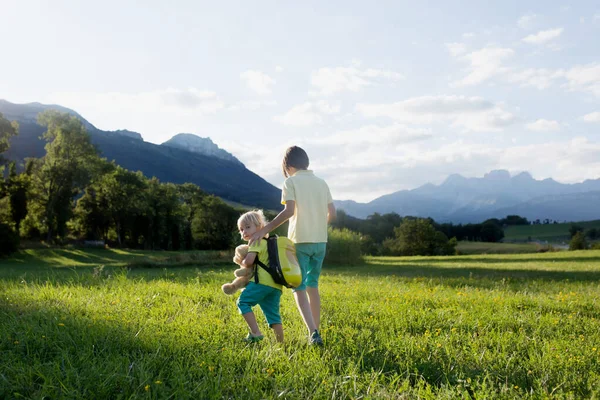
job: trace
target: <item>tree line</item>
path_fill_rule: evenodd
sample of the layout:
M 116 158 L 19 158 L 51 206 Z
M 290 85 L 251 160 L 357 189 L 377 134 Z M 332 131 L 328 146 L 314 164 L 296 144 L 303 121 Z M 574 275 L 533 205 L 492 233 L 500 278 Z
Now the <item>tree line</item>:
M 361 234 L 361 247 L 363 254 L 372 255 L 442 255 L 455 254 L 457 241 L 500 242 L 504 237 L 504 226 L 513 225 L 529 225 L 529 221 L 525 218 L 515 215 L 510 215 L 502 219 L 489 219 L 481 223 L 475 224 L 471 223 L 467 224 L 438 223 L 430 218 L 423 218 L 408 216 L 403 217 L 396 213 L 388 213 L 384 214 L 374 213 L 363 220 L 348 215 L 342 210 L 338 210 L 337 219 L 332 225 L 339 229 L 346 229 Z
M 20 239 L 39 240 L 57 244 L 74 241 L 103 241 L 119 246 L 133 248 L 175 250 L 204 249 L 226 249 L 240 242 L 235 225 L 240 212 L 217 197 L 206 193 L 192 183 L 178 184 L 164 183 L 155 178 L 147 178 L 140 172 L 129 171 L 101 157 L 80 120 L 70 114 L 49 110 L 38 115 L 38 123 L 47 128 L 41 139 L 46 141 L 44 157 L 28 158 L 21 167 L 1 157 L 0 197 L 0 252 L 8 253 L 17 249 Z M 0 114 L 0 157 L 9 148 L 10 138 L 18 134 L 18 124 L 9 121 Z

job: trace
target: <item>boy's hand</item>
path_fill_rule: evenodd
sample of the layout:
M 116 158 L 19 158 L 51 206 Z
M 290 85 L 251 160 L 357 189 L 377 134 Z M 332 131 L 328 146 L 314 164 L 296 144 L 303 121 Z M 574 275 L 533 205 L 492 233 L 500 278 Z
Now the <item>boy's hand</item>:
M 260 245 L 260 240 L 265 236 L 264 232 L 263 234 L 261 229 L 260 231 L 255 232 L 250 238 L 248 242 L 249 247 L 255 245 L 253 244 Z

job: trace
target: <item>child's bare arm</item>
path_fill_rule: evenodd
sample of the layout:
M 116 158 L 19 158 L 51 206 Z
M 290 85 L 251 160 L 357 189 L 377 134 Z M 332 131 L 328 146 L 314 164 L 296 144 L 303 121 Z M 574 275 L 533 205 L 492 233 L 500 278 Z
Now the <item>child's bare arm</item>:
M 243 267 L 247 268 L 251 268 L 253 265 L 255 261 L 257 254 L 258 253 L 253 252 L 249 252 L 244 259 L 240 265 Z
M 291 200 L 287 201 L 283 210 L 269 223 L 264 227 L 252 235 L 248 243 L 251 247 L 255 242 L 260 242 L 261 239 L 267 234 L 281 225 L 294 215 L 295 209 L 295 201 Z
M 336 218 L 336 209 L 333 203 L 329 203 L 328 206 L 328 223 L 329 223 L 333 222 Z

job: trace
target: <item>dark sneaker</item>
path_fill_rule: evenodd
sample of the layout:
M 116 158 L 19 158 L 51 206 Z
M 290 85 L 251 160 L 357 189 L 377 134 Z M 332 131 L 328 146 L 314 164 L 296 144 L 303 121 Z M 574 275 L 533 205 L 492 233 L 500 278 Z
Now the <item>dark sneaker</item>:
M 243 340 L 244 342 L 249 343 L 256 343 L 262 341 L 264 337 L 263 335 L 258 336 L 254 336 L 249 333 L 248 334 Z
M 311 345 L 322 346 L 325 344 L 324 343 L 317 329 L 311 335 L 309 339 L 309 344 Z

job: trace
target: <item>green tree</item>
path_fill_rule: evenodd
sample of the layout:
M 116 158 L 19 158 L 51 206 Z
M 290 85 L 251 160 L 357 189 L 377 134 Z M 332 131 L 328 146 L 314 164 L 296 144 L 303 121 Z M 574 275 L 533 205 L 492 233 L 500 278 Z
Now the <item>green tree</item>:
M 9 149 L 10 145 L 10 138 L 18 134 L 18 125 L 15 121 L 11 122 L 5 118 L 1 112 L 0 114 L 0 163 L 3 163 L 4 161 L 2 154 Z
M 204 198 L 201 205 L 197 210 L 196 214 L 192 222 L 192 232 L 194 240 L 194 247 L 198 249 L 209 250 L 224 250 L 230 248 L 237 234 L 237 220 L 240 213 L 215 196 L 211 195 Z
M 182 248 L 189 251 L 193 246 L 192 223 L 195 217 L 197 211 L 206 195 L 198 186 L 191 183 L 183 183 L 185 184 L 178 185 L 177 188 L 181 204 L 182 219 L 181 224 L 182 240 Z
M 6 192 L 10 200 L 11 219 L 14 224 L 17 235 L 19 235 L 21 223 L 27 215 L 28 211 L 28 199 L 31 182 L 31 176 L 33 165 L 32 160 L 29 160 L 26 165 L 25 171 L 21 174 L 17 174 L 15 162 L 11 162 L 9 166 L 9 173 L 6 184 Z
M 571 224 L 569 228 L 569 233 L 571 238 L 573 238 L 577 233 L 581 232 L 585 231 L 584 230 L 583 226 L 576 224 Z
M 486 220 L 481 226 L 480 235 L 482 241 L 487 242 L 498 242 L 504 238 L 504 232 L 498 220 L 496 219 Z
M 67 222 L 71 217 L 73 212 L 73 200 L 76 195 L 81 192 L 90 180 L 92 173 L 97 166 L 99 159 L 97 150 L 92 144 L 89 136 L 80 120 L 66 113 L 61 113 L 54 110 L 48 110 L 38 115 L 38 123 L 48 128 L 42 137 L 48 142 L 45 147 L 47 153 L 39 162 L 34 178 L 34 183 L 42 211 L 42 224 L 46 232 L 46 236 L 48 243 L 56 236 L 65 237 Z
M 569 246 L 569 250 L 583 250 L 587 249 L 588 245 L 584 235 L 583 232 L 579 231 L 573 237 L 570 241 Z
M 425 219 L 405 219 L 399 227 L 395 229 L 395 239 L 387 239 L 384 244 L 392 254 L 409 256 L 420 255 L 447 255 L 455 253 L 456 240 L 450 242 L 444 233 L 435 229 L 429 220 Z

